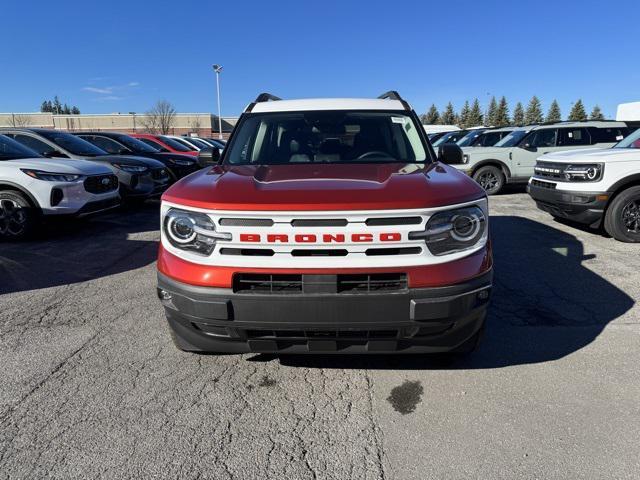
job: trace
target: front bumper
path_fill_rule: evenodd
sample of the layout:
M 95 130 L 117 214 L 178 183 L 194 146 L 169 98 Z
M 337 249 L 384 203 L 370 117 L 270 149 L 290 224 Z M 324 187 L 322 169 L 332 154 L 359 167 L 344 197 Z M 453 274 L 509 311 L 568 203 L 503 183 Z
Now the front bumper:
M 527 186 L 527 191 L 536 203 L 538 208 L 554 216 L 570 220 L 578 223 L 590 225 L 595 228 L 599 226 L 602 220 L 607 203 L 611 195 L 607 192 L 592 192 L 561 190 L 557 190 L 554 183 L 534 179 Z
M 125 173 L 117 175 L 120 181 L 120 195 L 124 198 L 150 198 L 159 196 L 168 188 L 170 178 L 168 175 L 157 179 L 153 177 L 151 173 L 139 174 L 134 174 Z
M 492 283 L 492 270 L 466 282 L 449 286 L 430 288 L 409 288 L 397 291 L 370 293 L 267 294 L 237 293 L 232 289 L 193 286 L 176 281 L 158 272 L 158 291 L 170 326 L 178 336 L 197 350 L 213 352 L 245 353 L 249 352 L 276 353 L 432 353 L 457 351 L 481 329 L 485 319 Z

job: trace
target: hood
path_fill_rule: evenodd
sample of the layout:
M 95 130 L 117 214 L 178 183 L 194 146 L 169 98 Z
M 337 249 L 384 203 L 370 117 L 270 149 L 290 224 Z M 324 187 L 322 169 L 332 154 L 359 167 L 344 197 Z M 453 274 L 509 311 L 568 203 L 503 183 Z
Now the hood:
M 481 198 L 486 195 L 479 185 L 462 173 L 451 167 L 441 163 L 425 164 L 411 164 L 394 163 L 385 165 L 367 164 L 333 164 L 311 165 L 307 164 L 281 165 L 241 166 L 221 165 L 201 170 L 177 182 L 163 196 L 163 200 L 198 208 L 231 210 L 351 210 L 404 209 L 436 207 L 461 203 Z
M 164 164 L 155 159 L 136 156 L 118 155 L 106 155 L 97 157 L 92 157 L 88 160 L 95 160 L 100 161 L 107 162 L 111 164 L 115 163 L 122 164 L 142 166 L 145 166 L 149 168 L 163 168 Z
M 161 161 L 165 161 L 174 159 L 183 160 L 187 160 L 191 162 L 196 162 L 197 160 L 193 157 L 197 156 L 197 152 L 192 152 L 196 154 L 194 155 L 180 153 L 160 152 L 153 155 L 155 156 L 153 157 Z
M 14 165 L 18 168 L 25 168 L 44 171 L 52 173 L 94 175 L 110 174 L 113 172 L 107 166 L 101 165 L 90 161 L 66 159 L 62 160 L 45 158 L 30 158 L 26 159 L 19 159 L 6 161 L 6 163 Z
M 588 148 L 590 149 L 573 150 L 551 153 L 538 158 L 541 161 L 553 161 L 579 163 L 610 162 L 619 161 L 640 161 L 640 149 L 614 148 Z

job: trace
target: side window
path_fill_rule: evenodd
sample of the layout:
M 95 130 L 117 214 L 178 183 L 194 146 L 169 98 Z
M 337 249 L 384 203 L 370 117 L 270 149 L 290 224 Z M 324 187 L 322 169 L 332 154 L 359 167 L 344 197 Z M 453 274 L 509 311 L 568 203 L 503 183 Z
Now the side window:
M 150 139 L 146 138 L 136 138 L 139 140 L 154 148 L 159 149 L 159 150 L 165 152 L 169 152 L 166 148 Z
M 44 156 L 49 155 L 56 151 L 53 147 L 42 141 L 30 136 L 21 134 L 10 134 L 9 136 L 20 143 Z
M 591 145 L 591 139 L 588 130 L 585 128 L 563 128 L 559 130 L 560 134 L 559 137 L 558 146 L 576 146 Z
M 605 143 L 616 143 L 624 139 L 628 134 L 628 129 L 623 127 L 603 128 L 596 127 L 592 127 L 589 129 L 592 139 L 592 144 Z
M 542 129 L 534 132 L 529 142 L 530 146 L 539 148 L 544 147 L 552 147 L 556 146 L 557 130 L 555 129 Z
M 106 137 L 98 136 L 82 136 L 83 139 L 104 150 L 108 153 L 113 154 L 119 154 L 121 150 L 125 147 L 113 140 Z

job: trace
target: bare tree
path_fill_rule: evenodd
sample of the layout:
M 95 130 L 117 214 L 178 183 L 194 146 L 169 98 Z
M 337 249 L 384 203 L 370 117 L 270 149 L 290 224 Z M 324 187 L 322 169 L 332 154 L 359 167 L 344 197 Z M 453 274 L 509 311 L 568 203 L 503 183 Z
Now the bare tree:
M 201 122 L 199 118 L 198 117 L 194 117 L 196 118 L 190 122 L 190 128 L 194 131 L 198 133 L 201 127 Z
M 9 121 L 11 127 L 25 127 L 29 125 L 30 123 L 30 118 L 28 115 L 18 114 L 11 114 L 11 117 Z
M 144 128 L 148 131 L 152 133 L 168 134 L 172 128 L 175 121 L 176 111 L 172 104 L 165 100 L 160 100 L 147 112 L 145 117 L 141 122 Z

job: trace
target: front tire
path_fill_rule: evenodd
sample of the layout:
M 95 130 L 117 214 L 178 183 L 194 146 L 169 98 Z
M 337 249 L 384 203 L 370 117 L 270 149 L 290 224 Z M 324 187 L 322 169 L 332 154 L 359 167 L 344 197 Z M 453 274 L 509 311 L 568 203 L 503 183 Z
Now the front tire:
M 607 233 L 618 241 L 630 243 L 640 243 L 640 186 L 635 186 L 626 189 L 616 196 L 608 208 L 605 215 L 604 227 Z
M 17 241 L 26 238 L 33 233 L 37 224 L 37 213 L 24 194 L 20 192 L 9 190 L 4 190 L 0 192 L 0 239 L 12 241 Z
M 495 195 L 501 191 L 505 183 L 505 177 L 502 171 L 498 168 L 492 165 L 488 165 L 480 168 L 474 173 L 472 178 L 486 191 L 487 195 Z

